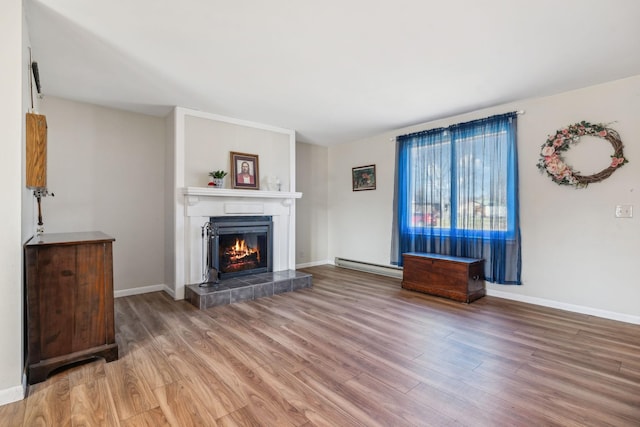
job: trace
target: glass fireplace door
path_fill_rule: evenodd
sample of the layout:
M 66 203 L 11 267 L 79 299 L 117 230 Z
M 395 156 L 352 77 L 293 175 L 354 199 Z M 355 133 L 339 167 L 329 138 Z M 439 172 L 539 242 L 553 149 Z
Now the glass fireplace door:
M 210 251 L 211 258 L 209 262 L 218 270 L 220 279 L 236 276 L 272 271 L 272 224 L 271 217 L 214 217 L 210 219 L 212 224 L 213 232 Z

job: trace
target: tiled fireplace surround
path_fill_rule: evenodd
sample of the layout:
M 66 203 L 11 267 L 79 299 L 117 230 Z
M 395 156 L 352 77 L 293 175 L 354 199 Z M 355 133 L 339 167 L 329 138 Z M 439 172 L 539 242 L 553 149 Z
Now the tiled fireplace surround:
M 203 188 L 197 187 L 188 187 L 183 190 L 184 202 L 184 250 L 182 254 L 185 267 L 185 277 L 184 298 L 200 309 L 213 306 L 248 300 L 309 287 L 312 285 L 311 275 L 295 271 L 295 199 L 300 198 L 302 193 Z M 273 223 L 273 272 L 236 277 L 220 281 L 218 285 L 201 287 L 203 266 L 202 226 L 213 216 L 239 216 L 237 215 L 264 216 L 271 216 Z

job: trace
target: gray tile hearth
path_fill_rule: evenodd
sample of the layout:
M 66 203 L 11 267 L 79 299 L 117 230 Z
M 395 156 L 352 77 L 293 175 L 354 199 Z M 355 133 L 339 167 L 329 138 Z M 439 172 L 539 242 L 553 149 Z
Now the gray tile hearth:
M 265 297 L 311 287 L 313 282 L 311 274 L 290 270 L 274 272 L 243 276 L 222 280 L 216 285 L 202 287 L 198 284 L 189 285 L 185 287 L 185 299 L 197 308 L 202 309 Z

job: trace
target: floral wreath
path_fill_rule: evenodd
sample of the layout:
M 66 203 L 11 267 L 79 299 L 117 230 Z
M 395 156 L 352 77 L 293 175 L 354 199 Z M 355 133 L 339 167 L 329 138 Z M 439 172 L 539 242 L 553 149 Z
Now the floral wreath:
M 588 184 L 601 181 L 607 178 L 617 169 L 628 162 L 623 153 L 623 145 L 617 132 L 603 124 L 594 124 L 583 121 L 559 130 L 554 135 L 550 136 L 541 147 L 541 153 L 537 166 L 541 172 L 546 172 L 554 182 L 560 185 L 573 185 L 577 188 L 585 188 Z M 561 154 L 568 150 L 572 144 L 578 143 L 580 137 L 585 135 L 603 138 L 610 142 L 614 149 L 610 166 L 596 174 L 585 176 L 573 170 L 565 161 Z

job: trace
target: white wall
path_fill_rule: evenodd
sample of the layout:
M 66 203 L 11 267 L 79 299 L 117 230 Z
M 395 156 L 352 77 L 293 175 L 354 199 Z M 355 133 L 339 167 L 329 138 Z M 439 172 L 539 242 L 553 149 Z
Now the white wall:
M 393 210 L 394 157 L 395 153 L 394 143 L 390 141 L 391 134 L 381 136 L 329 148 L 329 169 L 331 173 L 329 178 L 329 255 L 331 260 L 337 257 L 385 265 L 390 263 L 391 225 Z M 376 190 L 352 191 L 352 167 L 376 165 Z
M 2 156 L 0 156 L 0 181 L 3 187 L 2 207 L 0 213 L 0 311 L 2 318 L 0 325 L 0 405 L 21 399 L 23 394 L 22 381 L 23 356 L 22 349 L 23 326 L 22 321 L 22 240 L 21 225 L 23 174 L 23 140 L 24 119 L 23 92 L 28 61 L 23 56 L 23 47 L 24 27 L 22 5 L 20 0 L 4 1 L 0 18 L 0 63 L 2 67 L 2 78 L 0 78 L 0 92 L 2 96 L 0 103 L 0 137 L 2 141 Z
M 223 170 L 229 173 L 225 180 L 225 188 L 231 188 L 230 165 L 230 151 L 253 154 L 258 156 L 259 186 L 261 190 L 268 190 L 269 177 L 280 179 L 282 191 L 287 191 L 291 188 L 289 179 L 290 161 L 290 141 L 289 134 L 232 123 L 200 117 L 185 116 L 185 186 L 206 187 L 208 182 L 208 173 L 215 170 Z
M 301 267 L 316 264 L 324 264 L 329 260 L 328 255 L 328 182 L 329 178 L 328 159 L 328 147 L 320 146 L 298 142 L 296 146 L 296 188 L 305 195 L 296 201 L 296 265 Z
M 447 125 L 515 110 L 525 110 L 526 114 L 518 116 L 518 130 L 522 248 L 522 286 L 507 286 L 488 284 L 489 291 L 496 295 L 503 295 L 629 321 L 640 321 L 640 290 L 635 263 L 640 259 L 640 187 L 640 145 L 637 140 L 640 133 L 640 76 L 544 98 L 527 100 L 398 130 L 351 143 L 329 148 L 329 239 L 329 255 L 388 265 L 392 216 L 394 159 L 394 137 L 405 133 Z M 581 190 L 558 185 L 539 173 L 536 167 L 540 149 L 548 135 L 565 126 L 583 120 L 599 123 L 612 123 L 611 127 L 618 131 L 625 146 L 625 156 L 631 161 L 605 180 Z M 593 141 L 584 140 L 567 154 L 576 168 L 587 174 L 595 173 L 607 165 L 612 149 L 605 150 Z M 376 163 L 377 189 L 373 191 L 351 192 L 351 167 Z M 631 219 L 615 219 L 614 214 L 616 204 L 634 204 L 636 216 Z M 606 146 L 608 141 L 596 139 Z
M 42 202 L 45 233 L 99 230 L 115 238 L 114 249 L 114 290 L 119 291 L 144 287 L 164 285 L 165 181 L 165 121 L 161 118 L 100 107 L 53 97 L 46 97 L 41 104 L 41 113 L 47 115 L 48 131 L 48 188 L 56 197 L 48 197 Z

